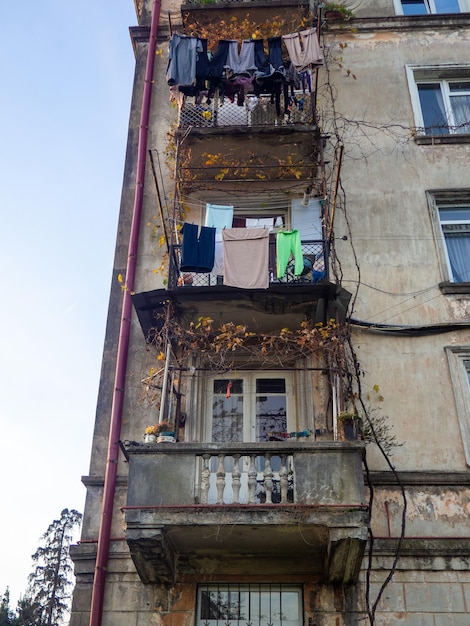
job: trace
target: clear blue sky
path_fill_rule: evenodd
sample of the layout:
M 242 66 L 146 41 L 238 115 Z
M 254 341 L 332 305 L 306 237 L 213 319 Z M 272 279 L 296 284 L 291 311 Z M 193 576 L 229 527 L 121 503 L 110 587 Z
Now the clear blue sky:
M 40 544 L 40 536 L 65 507 L 84 511 L 85 489 L 79 480 L 88 470 L 121 189 L 134 63 L 128 27 L 137 23 L 133 0 L 1 0 L 0 5 L 0 59 L 2 90 L 0 101 L 0 189 L 1 225 L 0 421 L 1 429 L 0 484 L 2 505 L 0 519 L 0 595 L 9 585 L 13 607 L 25 589 L 32 564 L 30 556 Z

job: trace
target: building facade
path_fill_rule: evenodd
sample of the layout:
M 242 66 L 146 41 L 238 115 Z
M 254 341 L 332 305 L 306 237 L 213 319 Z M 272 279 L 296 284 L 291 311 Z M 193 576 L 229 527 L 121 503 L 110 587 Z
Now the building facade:
M 345 9 L 298 0 L 198 1 L 136 0 L 137 26 L 130 29 L 136 64 L 117 244 L 89 474 L 82 478 L 87 490 L 81 541 L 72 551 L 77 576 L 70 625 L 275 626 L 348 626 L 358 624 L 425 626 L 467 626 L 470 620 L 470 242 L 470 4 L 468 0 L 349 0 Z M 153 431 L 161 430 L 159 441 L 148 441 Z

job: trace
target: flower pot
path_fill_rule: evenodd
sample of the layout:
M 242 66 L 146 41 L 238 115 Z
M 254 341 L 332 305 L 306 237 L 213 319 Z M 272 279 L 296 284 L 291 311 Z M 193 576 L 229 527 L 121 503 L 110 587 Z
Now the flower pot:
M 143 438 L 145 443 L 152 443 L 157 442 L 157 436 L 153 434 L 144 434 L 144 436 Z
M 175 443 L 176 439 L 175 432 L 171 431 L 163 431 L 158 435 L 157 442 L 158 443 Z
M 344 441 L 353 440 L 357 440 L 360 438 L 361 428 L 361 423 L 360 418 L 354 417 L 356 418 L 343 418 L 338 420 L 338 428 L 340 439 Z
M 325 13 L 325 19 L 330 20 L 339 20 L 343 18 L 343 14 L 339 11 L 333 10 L 327 10 Z

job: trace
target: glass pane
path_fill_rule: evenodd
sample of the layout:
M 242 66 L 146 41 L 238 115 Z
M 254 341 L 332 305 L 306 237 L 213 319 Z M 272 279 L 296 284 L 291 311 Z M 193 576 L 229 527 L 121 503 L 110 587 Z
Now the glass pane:
M 458 0 L 435 0 L 436 12 L 439 13 L 459 13 L 460 11 L 459 7 Z
M 442 95 L 440 86 L 437 82 L 430 84 L 418 84 L 418 90 L 425 130 L 425 134 L 448 134 L 449 132 Z
M 451 91 L 450 96 L 450 101 L 454 117 L 455 127 L 455 132 L 460 133 L 470 133 L 470 83 L 461 83 L 457 84 L 453 83 L 450 86 Z
M 457 221 L 461 222 L 468 221 L 470 222 L 470 207 L 452 207 L 450 208 L 440 208 L 439 213 L 441 221 Z
M 256 393 L 285 393 L 286 389 L 286 384 L 284 378 L 275 379 L 267 378 L 266 379 L 262 378 L 256 380 Z
M 272 433 L 285 433 L 287 429 L 287 412 L 286 383 L 284 378 L 274 379 L 256 379 L 256 437 L 258 442 L 269 441 Z
M 285 623 L 285 621 L 294 621 L 294 622 L 299 620 L 299 596 L 298 592 L 294 591 L 286 591 L 282 593 L 282 619 Z
M 286 398 L 281 396 L 261 396 L 256 399 L 256 420 L 257 442 L 269 441 L 271 432 L 280 433 L 285 433 L 287 430 L 287 419 Z
M 212 432 L 212 441 L 216 442 L 239 441 L 243 441 L 243 380 L 218 379 L 214 381 Z
M 214 382 L 214 394 L 221 394 L 226 395 L 228 390 L 229 391 L 234 394 L 243 394 L 243 379 L 232 380 L 234 379 L 216 379 Z
M 447 232 L 451 226 L 446 226 L 444 232 L 447 249 L 453 280 L 456 282 L 470 282 L 470 233 L 466 225 L 464 231 Z
M 404 15 L 418 15 L 427 14 L 427 9 L 424 0 L 402 0 L 402 7 Z
M 470 361 L 466 360 L 464 362 L 465 370 L 466 368 L 467 377 L 469 385 L 470 387 Z

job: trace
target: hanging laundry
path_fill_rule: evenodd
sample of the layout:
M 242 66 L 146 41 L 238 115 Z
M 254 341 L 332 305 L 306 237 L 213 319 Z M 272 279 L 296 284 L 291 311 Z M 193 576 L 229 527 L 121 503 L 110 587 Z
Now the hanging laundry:
M 269 255 L 269 230 L 265 228 L 234 228 L 222 230 L 224 261 L 224 285 L 248 289 L 267 289 L 269 285 L 268 259 Z
M 215 249 L 214 260 L 213 273 L 219 276 L 223 276 L 224 272 L 223 255 L 223 246 L 222 233 L 216 232 L 215 239 Z
M 225 228 L 231 228 L 232 226 L 234 208 L 233 205 L 219 205 L 206 203 L 206 209 L 205 226 L 216 228 L 218 232 Z
M 205 226 L 216 228 L 215 249 L 213 273 L 221 276 L 224 274 L 223 263 L 223 255 L 222 230 L 225 228 L 231 228 L 233 219 L 234 207 L 231 205 L 219 205 L 207 203 L 206 206 Z
M 209 71 L 209 77 L 217 79 L 221 79 L 224 73 L 224 69 L 227 64 L 227 59 L 230 42 L 229 40 L 219 40 L 216 51 L 212 56 L 210 60 Z
M 277 278 L 280 279 L 284 276 L 291 254 L 294 258 L 294 272 L 295 276 L 300 276 L 304 269 L 302 250 L 299 231 L 295 229 L 291 231 L 278 231 L 276 238 L 277 272 Z
M 197 47 L 196 69 L 196 78 L 203 81 L 209 78 L 209 74 L 210 62 L 207 47 L 207 39 L 200 39 L 200 49 Z
M 199 226 L 192 224 L 184 223 L 182 230 L 183 239 L 182 250 L 182 254 L 180 270 L 188 272 L 204 273 L 211 272 L 214 266 L 215 244 L 215 239 L 216 229 L 202 226 L 199 234 Z
M 196 76 L 196 70 L 197 56 L 198 52 L 203 53 L 203 44 L 199 38 L 191 37 L 174 33 L 171 38 L 166 76 L 169 85 L 190 85 L 194 83 Z
M 281 36 L 285 44 L 291 61 L 294 65 L 296 69 L 300 72 L 311 67 L 317 67 L 323 64 L 323 54 L 319 44 L 316 28 L 312 28 L 296 33 L 292 33 Z
M 282 56 L 282 42 L 281 37 L 270 37 L 268 40 L 268 60 L 271 65 L 275 71 L 281 71 L 284 75 L 284 68 Z
M 244 73 L 256 70 L 255 59 L 255 44 L 254 40 L 243 40 L 241 45 L 240 54 L 238 51 L 238 41 L 234 40 L 230 40 L 229 43 L 226 65 L 229 69 L 236 73 Z
M 261 38 L 257 40 L 254 40 L 254 46 L 255 62 L 257 70 L 254 74 L 258 77 L 271 75 L 274 69 L 270 64 L 267 56 L 264 49 L 264 42 Z

